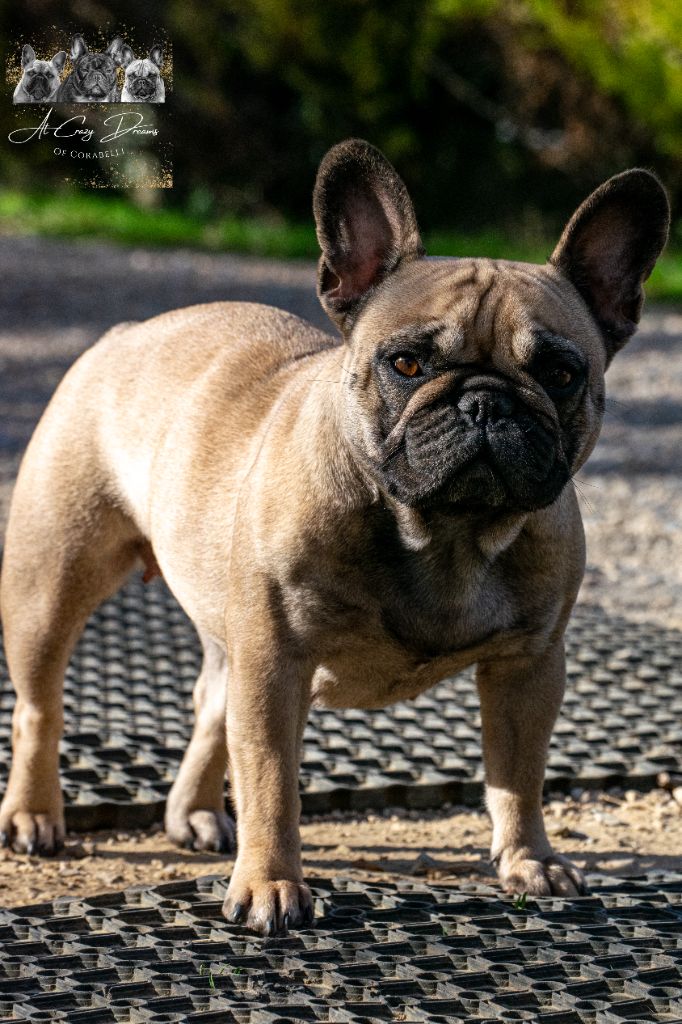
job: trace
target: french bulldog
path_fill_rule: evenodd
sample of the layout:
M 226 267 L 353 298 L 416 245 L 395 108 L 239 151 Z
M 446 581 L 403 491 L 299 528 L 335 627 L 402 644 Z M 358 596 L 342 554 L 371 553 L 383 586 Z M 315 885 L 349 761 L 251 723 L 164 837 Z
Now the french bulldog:
M 50 61 L 38 60 L 32 46 L 28 44 L 23 46 L 21 60 L 22 76 L 14 91 L 13 98 L 13 104 L 36 103 L 54 103 L 60 85 L 60 78 L 66 58 L 65 50 L 57 52 Z
M 318 297 L 341 334 L 336 339 L 287 312 L 258 304 L 221 302 L 182 309 L 112 329 L 71 367 L 39 423 L 20 468 L 9 516 L 0 597 L 8 665 L 16 693 L 11 774 L 0 812 L 2 839 L 18 851 L 51 854 L 63 840 L 64 819 L 58 772 L 64 667 L 88 616 L 139 565 L 148 579 L 159 571 L 198 629 L 206 656 L 195 690 L 196 727 L 167 802 L 166 831 L 177 843 L 221 850 L 234 842 L 233 823 L 224 810 L 223 783 L 228 762 L 238 830 L 238 851 L 224 906 L 226 917 L 269 935 L 312 922 L 312 900 L 301 869 L 298 773 L 304 727 L 310 704 L 371 709 L 411 698 L 474 663 L 480 696 L 488 807 L 492 820 L 492 858 L 504 890 L 538 896 L 583 894 L 582 872 L 552 849 L 543 824 L 542 789 L 549 738 L 562 700 L 565 678 L 564 631 L 584 572 L 584 537 L 572 479 L 595 446 L 603 417 L 605 369 L 637 327 L 646 280 L 668 236 L 669 209 L 665 191 L 653 173 L 635 168 L 608 179 L 577 209 L 545 266 L 488 259 L 426 257 L 407 188 L 381 153 L 366 142 L 351 140 L 334 147 L 321 163 L 313 197 L 320 247 Z
M 136 59 L 132 49 L 127 46 L 123 47 L 121 64 L 125 70 L 125 78 L 121 96 L 121 102 L 136 102 L 161 103 L 165 102 L 165 86 L 160 71 L 163 65 L 163 53 L 161 47 L 155 44 L 150 51 L 148 58 Z
M 72 103 L 94 103 L 117 102 L 120 98 L 120 92 L 117 82 L 117 67 L 121 66 L 121 56 L 124 44 L 120 37 L 116 37 L 109 45 L 104 53 L 91 53 L 81 34 L 77 34 L 72 37 L 71 50 L 72 70 L 60 87 L 57 96 L 57 102 Z

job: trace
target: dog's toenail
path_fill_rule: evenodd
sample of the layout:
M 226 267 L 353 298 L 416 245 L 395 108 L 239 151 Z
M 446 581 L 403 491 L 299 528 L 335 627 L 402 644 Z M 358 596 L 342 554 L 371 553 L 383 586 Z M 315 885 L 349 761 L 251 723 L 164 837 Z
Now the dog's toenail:
M 241 903 L 237 903 L 234 907 L 231 915 L 230 916 L 230 920 L 235 923 L 237 923 L 241 920 L 243 912 L 243 908 Z
M 9 833 L 3 830 L 0 834 L 0 847 L 9 847 L 10 841 Z
M 36 855 L 39 849 L 36 841 L 32 840 L 27 846 L 27 854 L 30 856 Z

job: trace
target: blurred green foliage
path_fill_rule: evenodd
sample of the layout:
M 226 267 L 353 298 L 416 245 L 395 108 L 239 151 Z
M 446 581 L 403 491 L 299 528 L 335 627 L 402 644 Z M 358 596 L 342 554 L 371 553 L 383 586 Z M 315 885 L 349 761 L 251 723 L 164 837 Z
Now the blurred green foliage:
M 353 134 L 370 139 L 387 153 L 407 182 L 425 231 L 447 230 L 477 236 L 493 229 L 509 237 L 552 236 L 584 195 L 608 175 L 638 163 L 655 169 L 667 184 L 677 207 L 682 192 L 682 4 L 677 0 L 324 0 L 323 4 L 302 0 L 146 0 L 143 16 L 136 0 L 101 0 L 92 5 L 70 0 L 25 0 L 14 13 L 9 39 L 30 38 L 32 25 L 53 24 L 67 34 L 135 26 L 138 37 L 162 25 L 174 45 L 174 91 L 162 119 L 174 142 L 175 188 L 168 194 L 131 198 L 183 210 L 201 221 L 277 223 L 310 223 L 310 193 L 318 160 L 331 144 Z M 4 146 L 3 180 L 14 189 L 60 188 L 63 170 L 42 154 L 8 153 Z

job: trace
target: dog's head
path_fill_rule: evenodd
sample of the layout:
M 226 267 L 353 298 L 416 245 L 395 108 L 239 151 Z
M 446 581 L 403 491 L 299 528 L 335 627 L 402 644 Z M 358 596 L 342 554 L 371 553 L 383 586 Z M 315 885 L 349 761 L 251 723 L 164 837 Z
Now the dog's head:
M 55 54 L 51 61 L 38 60 L 31 45 L 23 45 L 21 63 L 23 73 L 22 80 L 23 87 L 34 102 L 41 102 L 53 97 L 59 85 L 61 73 L 66 59 L 66 54 L 63 50 Z
M 321 250 L 318 285 L 321 304 L 343 333 L 347 346 L 342 378 L 345 430 L 380 491 L 409 506 L 448 512 L 493 510 L 502 513 L 530 511 L 550 505 L 595 446 L 604 407 L 604 371 L 613 356 L 635 330 L 643 300 L 642 287 L 666 241 L 669 221 L 668 199 L 656 176 L 644 170 L 629 170 L 608 180 L 583 203 L 570 220 L 548 263 L 542 266 L 487 259 L 426 258 L 413 208 L 404 184 L 380 152 L 365 142 L 354 139 L 334 147 L 321 163 L 314 194 L 314 211 Z
M 122 65 L 125 69 L 125 85 L 128 92 L 139 102 L 150 101 L 157 95 L 161 79 L 160 70 L 163 64 L 163 53 L 161 47 L 155 44 L 150 51 L 148 58 L 136 59 L 132 49 L 124 45 L 122 57 Z
M 91 52 L 82 37 L 77 34 L 72 38 L 71 55 L 73 70 L 69 80 L 81 98 L 94 103 L 106 101 L 117 84 L 117 67 L 121 65 L 121 57 L 124 43 L 120 37 L 116 37 L 109 45 L 104 53 Z

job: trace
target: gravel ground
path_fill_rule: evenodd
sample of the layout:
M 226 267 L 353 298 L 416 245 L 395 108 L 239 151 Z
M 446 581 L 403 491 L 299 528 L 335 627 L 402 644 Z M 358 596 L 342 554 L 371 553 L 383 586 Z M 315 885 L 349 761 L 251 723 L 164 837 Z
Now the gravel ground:
M 45 404 L 70 363 L 107 328 L 124 319 L 142 319 L 168 309 L 199 302 L 238 298 L 279 305 L 325 328 L 330 327 L 314 296 L 314 266 L 181 251 L 126 249 L 92 241 L 66 242 L 0 237 L 0 524 L 2 528 L 20 455 Z M 600 443 L 577 482 L 586 525 L 589 567 L 580 599 L 601 605 L 607 613 L 682 629 L 682 478 L 679 455 L 682 439 L 682 309 L 653 308 L 646 313 L 639 335 L 616 360 L 608 375 L 609 406 Z M 304 823 L 305 860 L 309 874 L 348 874 L 370 878 L 389 872 L 451 880 L 484 875 L 490 826 L 483 812 L 448 809 L 432 815 L 326 819 Z M 0 851 L 0 905 L 195 875 L 230 867 L 223 858 L 174 849 L 159 832 L 72 837 L 64 856 L 44 863 Z M 590 868 L 619 873 L 679 866 L 682 847 L 682 802 L 663 788 L 643 797 L 633 793 L 549 802 L 550 829 L 560 848 Z

